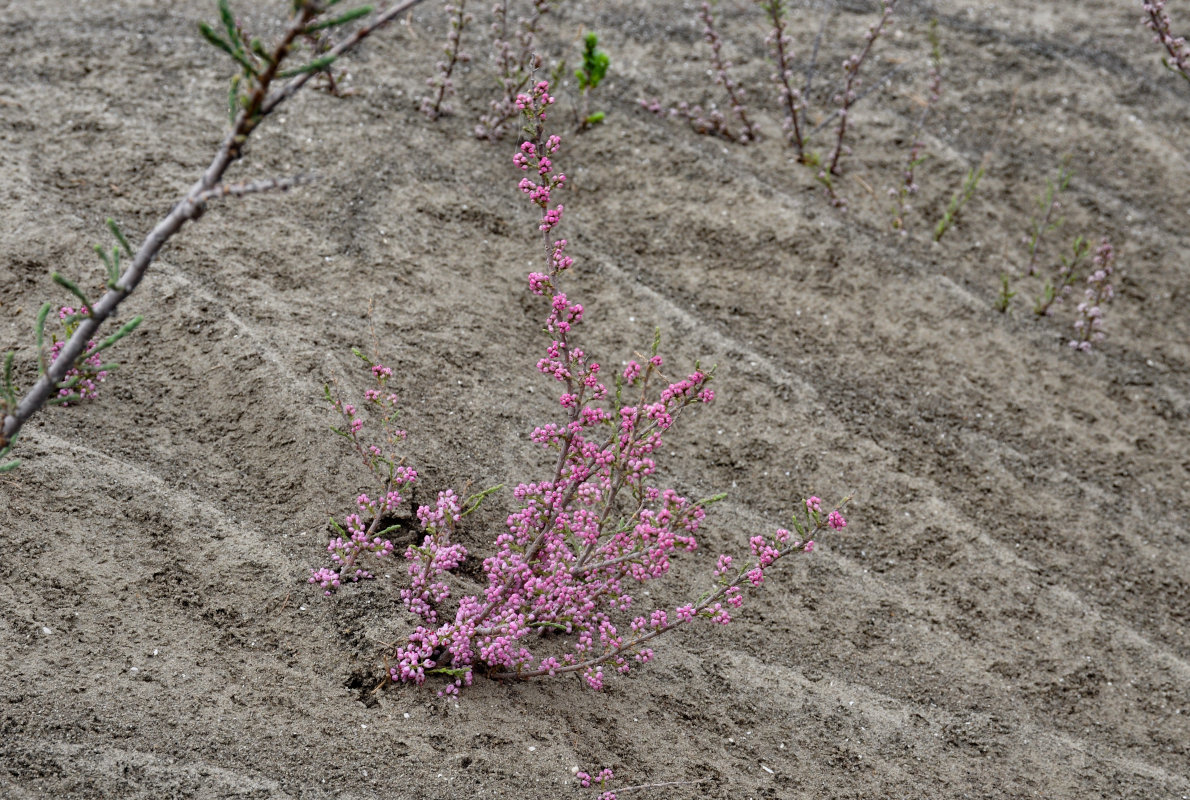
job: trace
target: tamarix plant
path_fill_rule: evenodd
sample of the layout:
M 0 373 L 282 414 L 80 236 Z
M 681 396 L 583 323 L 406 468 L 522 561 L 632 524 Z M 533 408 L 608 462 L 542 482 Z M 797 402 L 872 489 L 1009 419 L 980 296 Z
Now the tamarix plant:
M 843 62 L 844 80 L 842 89 L 834 97 L 834 101 L 838 106 L 838 124 L 836 130 L 836 140 L 824 170 L 820 171 L 820 179 L 829 180 L 829 176 L 837 175 L 839 171 L 839 162 L 844 152 L 850 152 L 844 143 L 849 121 L 849 113 L 858 98 L 858 93 L 861 68 L 869 56 L 875 43 L 890 24 L 896 6 L 899 0 L 882 0 L 881 17 L 870 26 L 864 37 L 864 44 L 859 51 L 851 55 Z
M 916 175 L 917 169 L 927 159 L 924 131 L 927 118 L 941 98 L 941 73 L 942 52 L 937 20 L 931 19 L 927 35 L 931 46 L 927 82 L 927 94 L 920 114 L 915 123 L 911 137 L 911 146 L 901 176 L 902 180 L 898 188 L 889 188 L 889 193 L 894 199 L 892 228 L 907 237 L 909 232 L 906 218 L 912 209 L 908 201 L 919 192 Z
M 1162 45 L 1168 56 L 1162 58 L 1163 66 L 1190 82 L 1190 49 L 1184 37 L 1173 35 L 1171 21 L 1165 10 L 1165 0 L 1143 0 L 1142 5 L 1145 15 L 1142 19 L 1143 24 L 1154 32 L 1154 41 Z
M 1086 352 L 1093 349 L 1093 344 L 1101 341 L 1106 337 L 1103 328 L 1103 308 L 1114 299 L 1114 288 L 1111 281 L 1114 270 L 1115 251 L 1106 236 L 1101 242 L 1092 259 L 1091 271 L 1087 278 L 1084 300 L 1077 306 L 1078 318 L 1073 324 L 1077 335 L 1069 341 L 1069 347 Z
M 421 98 L 420 111 L 431 119 L 435 119 L 452 111 L 445 101 L 456 93 L 452 76 L 457 66 L 470 61 L 470 55 L 462 50 L 462 34 L 467 24 L 473 20 L 473 16 L 466 12 L 466 0 L 457 0 L 457 4 L 447 4 L 445 8 L 449 18 L 449 30 L 443 50 L 444 59 L 437 63 L 437 73 L 426 82 L 430 88 L 430 94 Z
M 745 105 L 746 89 L 732 77 L 732 64 L 723 53 L 723 41 L 717 26 L 714 11 L 714 5 L 710 2 L 704 2 L 699 6 L 698 17 L 703 26 L 703 38 L 710 48 L 713 82 L 721 86 L 726 94 L 730 110 L 738 125 L 734 127 L 730 124 L 726 115 L 712 102 L 705 110 L 700 104 L 691 104 L 683 100 L 671 108 L 666 108 L 657 100 L 638 100 L 641 107 L 660 116 L 669 116 L 686 120 L 693 130 L 701 134 L 716 136 L 742 144 L 755 141 L 758 137 L 758 130 L 749 116 Z
M 847 525 L 838 508 L 826 511 L 817 496 L 806 500 L 793 529 L 750 538 L 750 557 L 719 556 L 713 585 L 698 598 L 673 608 L 639 609 L 633 586 L 665 577 L 677 552 L 695 550 L 707 507 L 722 495 L 694 501 L 656 483 L 657 459 L 667 432 L 689 407 L 713 401 L 712 372 L 698 366 L 678 381 L 665 378 L 658 333 L 648 354 L 609 378 L 578 340 L 586 309 L 561 288 L 574 262 L 567 253 L 568 241 L 556 235 L 566 210 L 556 197 L 568 181 L 555 163 L 562 144 L 559 135 L 546 135 L 545 122 L 554 100 L 545 81 L 515 98 L 526 120 L 525 137 L 512 158 L 522 176 L 517 187 L 537 207 L 545 271 L 528 274 L 529 291 L 548 300 L 544 327 L 549 339 L 537 363 L 537 372 L 558 383 L 561 419 L 535 427 L 530 438 L 553 455 L 549 472 L 537 480 L 519 483 L 511 494 L 519 506 L 506 519 L 507 530 L 496 537 L 494 552 L 483 560 L 487 589 L 454 602 L 446 575 L 468 555 L 453 539 L 454 530 L 476 499 L 462 502 L 451 492 L 440 493 L 434 506 L 419 507 L 417 515 L 426 533 L 423 543 L 406 551 L 413 584 L 401 596 L 422 622 L 389 656 L 391 681 L 421 684 L 434 674 L 449 679 L 443 693 L 454 694 L 479 674 L 499 679 L 528 679 L 580 672 L 591 689 L 605 686 L 604 666 L 621 673 L 653 660 L 652 639 L 698 619 L 726 625 L 743 602 L 745 591 L 762 585 L 771 566 L 786 555 L 812 552 L 818 532 Z M 351 523 L 360 547 L 383 557 L 388 548 L 369 533 L 382 513 L 360 498 L 361 515 Z M 346 541 L 331 548 L 356 553 Z M 364 514 L 373 514 L 373 522 L 365 527 Z
M 481 117 L 474 131 L 478 138 L 494 141 L 502 138 L 510 124 L 518 117 L 519 111 L 516 104 L 516 96 L 531 85 L 535 71 L 542 65 L 542 57 L 536 53 L 536 39 L 542 19 L 550 10 L 553 0 L 531 0 L 531 12 L 511 22 L 509 18 L 510 0 L 496 0 L 492 8 L 493 21 L 490 27 L 493 39 L 493 57 L 498 73 L 499 95 L 490 101 L 488 112 Z

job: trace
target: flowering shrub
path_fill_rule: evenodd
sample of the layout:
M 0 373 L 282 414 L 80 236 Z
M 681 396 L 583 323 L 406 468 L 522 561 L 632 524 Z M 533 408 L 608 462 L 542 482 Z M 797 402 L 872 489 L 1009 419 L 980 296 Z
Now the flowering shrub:
M 481 116 L 474 132 L 478 138 L 496 141 L 504 135 L 508 126 L 520 114 L 515 98 L 531 84 L 535 70 L 541 66 L 542 58 L 537 53 L 536 39 L 543 16 L 550 12 L 552 0 L 532 0 L 532 8 L 528 14 L 513 21 L 509 19 L 509 0 L 496 0 L 492 8 L 493 20 L 490 29 L 492 34 L 493 58 L 499 75 L 500 95 L 489 102 L 489 112 Z
M 729 106 L 739 125 L 738 131 L 729 137 L 742 143 L 754 141 L 757 137 L 757 131 L 748 116 L 744 100 L 746 91 L 730 75 L 731 64 L 724 56 L 722 50 L 722 40 L 716 28 L 712 7 L 709 2 L 702 2 L 699 12 L 699 18 L 704 27 L 703 36 L 711 50 L 712 73 L 714 77 L 714 82 L 722 87 L 727 95 Z
M 750 557 L 719 556 L 714 586 L 697 599 L 674 608 L 637 609 L 633 586 L 665 576 L 678 551 L 693 551 L 708 505 L 722 496 L 693 501 L 655 483 L 656 461 L 665 434 L 689 406 L 713 402 L 712 371 L 698 367 L 677 381 L 665 378 L 658 334 L 649 355 L 609 377 L 576 340 L 585 310 L 558 285 L 573 264 L 566 238 L 554 238 L 566 212 L 555 196 L 567 183 L 555 162 L 562 139 L 544 133 L 547 113 L 554 100 L 545 81 L 515 99 L 528 122 L 525 138 L 511 159 L 522 176 L 517 188 L 538 208 L 546 271 L 528 274 L 529 291 L 548 300 L 545 327 L 550 339 L 537 363 L 537 371 L 558 383 L 561 420 L 535 427 L 531 440 L 554 454 L 549 476 L 517 485 L 512 494 L 518 504 L 483 565 L 488 587 L 480 594 L 462 596 L 451 611 L 445 607 L 452 594 L 445 577 L 469 555 L 452 537 L 457 525 L 484 495 L 462 501 L 451 491 L 440 492 L 435 505 L 417 509 L 425 540 L 405 551 L 411 583 L 401 594 L 406 607 L 422 622 L 391 655 L 390 680 L 420 684 L 433 674 L 449 677 L 448 695 L 471 683 L 476 671 L 497 678 L 532 678 L 580 671 L 591 688 L 603 688 L 605 666 L 622 673 L 655 657 L 648 643 L 663 633 L 700 618 L 725 625 L 742 604 L 745 590 L 763 585 L 768 567 L 787 554 L 813 551 L 815 532 L 847 525 L 838 509 L 825 511 L 818 497 L 808 499 L 794 534 L 780 528 L 771 537 L 753 536 Z M 347 426 L 339 430 L 385 483 L 384 506 L 361 495 L 343 533 L 327 547 L 336 566 L 312 573 L 311 580 L 329 591 L 343 581 L 369 577 L 356 560 L 367 551 L 382 559 L 393 549 L 376 528 L 402 482 L 413 480 L 394 457 L 358 439 L 364 424 L 353 407 L 332 399 Z M 391 423 L 395 401 L 385 388 L 386 370 L 368 398 Z
M 799 161 L 805 162 L 805 141 L 800 123 L 800 117 L 806 106 L 802 92 L 790 85 L 793 76 L 792 39 L 786 32 L 786 17 L 788 11 L 785 0 L 758 0 L 759 4 L 768 16 L 772 29 L 765 42 L 773 59 L 775 70 L 771 77 L 778 90 L 778 94 L 783 114 L 783 127 L 788 143 L 795 147 Z
M 727 118 L 713 103 L 706 110 L 700 105 L 682 101 L 671 108 L 666 108 L 657 100 L 637 100 L 641 107 L 657 115 L 685 119 L 693 129 L 700 134 L 716 136 L 743 144 L 755 141 L 758 136 L 757 129 L 749 117 L 744 102 L 746 91 L 731 75 L 732 63 L 726 59 L 723 53 L 723 40 L 716 26 L 713 8 L 711 2 L 702 2 L 697 16 L 703 27 L 703 39 L 710 46 L 713 82 L 724 89 L 731 112 L 738 122 L 738 128 L 733 130 Z

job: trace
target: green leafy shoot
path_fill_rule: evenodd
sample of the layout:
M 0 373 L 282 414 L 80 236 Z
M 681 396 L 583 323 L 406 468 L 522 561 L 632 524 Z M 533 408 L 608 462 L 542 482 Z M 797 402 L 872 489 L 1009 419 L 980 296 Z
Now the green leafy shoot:
M 93 355 L 110 347 L 123 338 L 132 332 L 140 325 L 143 320 L 143 315 L 138 315 L 122 326 L 115 332 L 104 339 L 92 350 L 87 355 Z M 106 365 L 103 369 L 107 369 Z
M 598 47 L 598 35 L 592 32 L 584 36 L 584 47 L 582 67 L 574 72 L 582 97 L 582 110 L 579 115 L 578 126 L 580 131 L 602 122 L 607 115 L 603 111 L 591 112 L 589 106 L 589 95 L 606 77 L 610 63 L 609 55 Z
M 370 14 L 373 10 L 373 6 L 362 6 L 362 7 L 346 12 L 338 17 L 320 22 L 313 23 L 304 29 L 303 33 L 307 35 L 318 31 L 335 27 L 340 26 Z
M 606 75 L 610 64 L 610 59 L 606 52 L 598 48 L 598 35 L 592 32 L 587 34 L 584 39 L 583 66 L 574 72 L 580 88 L 584 92 L 597 88 Z
M 84 306 L 90 308 L 91 304 L 87 297 L 77 285 L 70 279 L 57 272 L 51 273 L 51 280 L 69 291 L 79 299 Z
M 1001 287 L 993 308 L 1001 313 L 1005 313 L 1009 311 L 1012 299 L 1018 293 L 1010 288 L 1010 276 L 1005 272 L 1001 277 Z
M 984 165 L 969 170 L 961 188 L 951 199 L 943 216 L 936 225 L 933 238 L 936 242 L 941 240 L 942 236 L 955 224 L 961 211 L 966 204 L 974 195 L 980 181 L 985 174 L 986 169 Z
M 498 484 L 468 497 L 464 500 L 463 505 L 464 509 L 461 513 L 462 518 L 477 510 L 484 500 L 491 495 L 503 488 L 504 484 Z
M 307 63 L 294 69 L 281 72 L 279 77 L 284 78 L 295 77 L 302 74 L 319 72 L 327 69 L 336 60 L 337 56 L 333 55 L 326 55 L 315 59 Z

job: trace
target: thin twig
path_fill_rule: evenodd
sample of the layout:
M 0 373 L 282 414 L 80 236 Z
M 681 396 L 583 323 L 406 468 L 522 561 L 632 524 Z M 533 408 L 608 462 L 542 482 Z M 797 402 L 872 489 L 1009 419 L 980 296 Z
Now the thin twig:
M 809 60 L 806 67 L 802 97 L 808 102 L 820 47 L 826 27 L 834 11 L 835 2 L 829 2 L 815 38 Z
M 881 89 L 895 77 L 904 67 L 898 66 L 889 70 L 879 81 L 858 94 L 856 98 L 851 104 L 852 109 L 862 100 L 870 94 Z M 828 115 L 817 124 L 806 136 L 807 139 L 816 134 L 834 120 L 839 115 L 839 109 L 835 109 L 832 113 Z
M 286 191 L 293 187 L 310 183 L 316 180 L 315 176 L 307 175 L 298 175 L 288 178 L 280 178 L 259 180 L 232 184 L 219 184 L 207 191 L 200 193 L 196 198 L 198 202 L 204 203 L 210 200 L 230 196 L 238 197 L 250 194 L 272 191 Z
M 632 791 L 644 789 L 662 788 L 697 785 L 711 781 L 710 777 L 689 781 L 677 781 L 634 785 L 615 789 L 616 794 Z

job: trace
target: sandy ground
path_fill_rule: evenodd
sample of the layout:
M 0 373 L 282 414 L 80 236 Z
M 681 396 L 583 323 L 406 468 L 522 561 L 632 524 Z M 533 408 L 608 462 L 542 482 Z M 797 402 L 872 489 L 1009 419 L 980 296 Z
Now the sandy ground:
M 368 481 L 329 428 L 320 388 L 332 373 L 362 387 L 349 348 L 368 345 L 368 299 L 382 350 L 393 365 L 423 491 L 543 478 L 547 468 L 527 433 L 556 416 L 548 382 L 535 374 L 542 312 L 523 286 L 538 253 L 532 210 L 516 192 L 510 142 L 491 145 L 469 135 L 490 91 L 491 67 L 479 41 L 454 116 L 430 123 L 415 108 L 445 29 L 441 9 L 428 5 L 351 59 L 353 98 L 305 93 L 262 129 L 235 179 L 315 171 L 323 180 L 291 194 L 217 204 L 172 242 L 120 314 L 148 319 L 117 351 L 124 366 L 93 404 L 39 414 L 18 446 L 23 467 L 0 478 L 0 795 L 7 797 L 583 798 L 571 768 L 614 767 L 620 785 L 703 781 L 624 794 L 644 798 L 1180 798 L 1190 795 L 1190 316 L 1185 313 L 1190 172 L 1184 147 L 1190 86 L 1161 68 L 1135 2 L 904 4 L 871 75 L 902 67 L 885 92 L 862 102 L 841 188 L 852 208 L 840 214 L 780 141 L 758 11 L 743 0 L 724 0 L 725 36 L 766 138 L 738 147 L 639 110 L 637 98 L 715 99 L 692 2 L 568 2 L 550 19 L 542 53 L 576 59 L 580 31 L 597 29 L 612 58 L 604 127 L 567 140 L 559 161 L 572 178 L 566 231 L 578 264 L 569 291 L 588 306 L 587 347 L 609 365 L 630 357 L 660 325 L 670 364 L 718 363 L 718 399 L 669 438 L 666 480 L 689 495 L 730 492 L 711 512 L 702 543 L 650 596 L 670 608 L 701 591 L 717 551 L 746 551 L 746 536 L 782 525 L 800 496 L 855 493 L 850 526 L 811 557 L 784 565 L 732 626 L 683 629 L 660 643 L 657 662 L 595 694 L 571 678 L 523 685 L 480 680 L 456 702 L 415 687 L 390 687 L 366 701 L 386 645 L 411 629 L 390 578 L 323 598 L 304 578 L 322 560 L 329 515 L 342 516 Z M 0 97 L 0 346 L 29 358 L 34 310 L 54 294 L 50 270 L 99 280 L 92 248 L 110 215 L 140 238 L 206 164 L 221 135 L 228 64 L 196 34 L 195 20 L 214 17 L 214 2 L 25 0 L 3 4 Z M 1050 258 L 1077 233 L 1117 244 L 1120 276 L 1105 344 L 1089 355 L 1067 349 L 1072 310 L 1035 320 L 1023 292 L 1012 315 L 992 311 L 1001 271 L 1020 269 L 1031 206 L 1066 153 L 1075 173 Z M 896 182 L 924 91 L 927 20 L 937 15 L 947 60 L 943 99 L 930 124 L 912 238 L 892 234 L 886 188 Z M 873 15 L 871 4 L 842 3 L 827 31 L 820 60 L 831 79 Z M 988 155 L 988 174 L 954 230 L 934 245 L 927 232 L 968 169 Z M 514 504 L 506 491 L 468 520 L 463 543 L 482 555 Z M 823 12 L 796 4 L 791 31 L 799 55 L 808 51 Z M 268 33 L 281 3 L 240 3 L 248 27 Z

